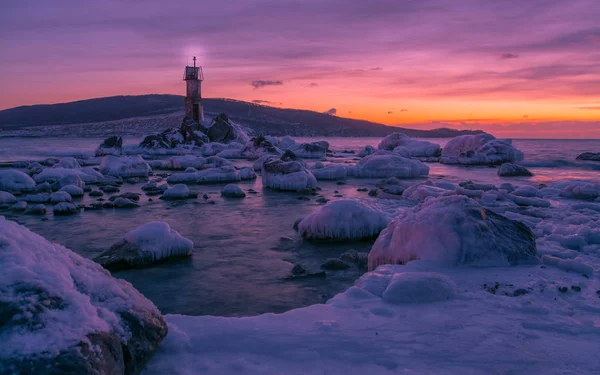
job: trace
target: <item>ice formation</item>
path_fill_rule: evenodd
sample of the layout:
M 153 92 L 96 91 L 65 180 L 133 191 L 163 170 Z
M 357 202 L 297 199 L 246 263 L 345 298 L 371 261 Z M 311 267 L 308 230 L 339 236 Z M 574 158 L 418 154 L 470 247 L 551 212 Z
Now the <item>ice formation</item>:
M 72 201 L 72 198 L 70 194 L 64 191 L 57 191 L 59 192 L 54 192 L 50 194 L 50 201 L 51 203 L 70 202 Z
M 31 191 L 36 187 L 36 182 L 29 176 L 23 172 L 18 170 L 12 169 L 8 169 L 4 170 L 0 170 L 0 191 L 17 192 L 24 192 Z
M 329 146 L 328 142 L 322 141 L 317 142 L 297 144 L 288 149 L 300 158 L 311 159 L 319 159 L 325 157 Z
M 262 184 L 264 186 L 279 190 L 283 190 L 296 191 L 302 189 L 313 189 L 317 187 L 317 182 L 313 174 L 308 170 L 300 162 L 296 161 L 285 162 L 277 159 L 266 159 L 262 166 Z
M 336 164 L 330 164 L 326 166 L 323 165 L 320 169 L 316 167 L 310 170 L 317 180 L 334 180 L 345 179 L 347 176 L 347 170 L 344 165 Z
M 195 197 L 195 195 L 191 193 L 188 187 L 184 184 L 176 184 L 164 191 L 161 198 L 167 200 L 174 200 L 185 199 Z
M 191 155 L 186 155 L 182 156 L 174 156 L 165 161 L 161 163 L 161 168 L 171 170 L 183 170 L 190 167 L 198 169 L 202 168 L 207 162 L 205 158 L 195 156 Z
M 389 177 L 406 178 L 420 177 L 428 175 L 430 168 L 418 160 L 409 159 L 388 151 L 380 150 L 361 159 L 354 168 L 348 168 L 348 174 L 366 178 L 385 178 Z
M 403 133 L 395 132 L 385 137 L 379 145 L 378 148 L 381 150 L 391 151 L 400 146 L 405 148 L 408 152 L 410 157 L 435 157 L 440 156 L 441 150 L 440 146 L 431 142 L 413 139 Z
M 221 195 L 226 197 L 241 198 L 245 197 L 246 195 L 245 193 L 238 185 L 234 184 L 227 184 L 221 191 Z
M 84 195 L 84 191 L 81 187 L 74 185 L 65 185 L 59 189 L 59 192 L 65 192 L 69 194 L 70 196 L 75 197 L 81 197 Z
M 99 183 L 105 181 L 105 178 L 102 174 L 90 167 L 85 167 L 80 169 L 58 168 L 47 168 L 33 177 L 36 183 L 49 182 L 57 182 L 66 177 L 75 176 L 79 177 L 84 183 L 91 183 L 89 184 Z
M 103 157 L 100 166 L 100 172 L 108 175 L 122 177 L 146 177 L 151 170 L 150 166 L 139 156 L 117 157 L 110 155 Z
M 69 215 L 74 214 L 78 212 L 78 208 L 73 203 L 66 201 L 54 205 L 53 209 L 53 213 L 55 216 L 58 215 Z
M 500 164 L 505 162 L 522 161 L 525 154 L 512 146 L 511 140 L 500 140 L 489 134 L 484 133 L 476 135 L 465 135 L 452 138 L 445 146 L 442 150 L 441 158 L 441 162 L 447 164 L 464 164 L 468 165 L 485 164 Z
M 51 167 L 56 168 L 78 169 L 82 167 L 81 166 L 80 164 L 75 158 L 71 157 L 66 157 L 61 159 L 60 159 L 58 163 L 55 164 Z
M 8 192 L 2 191 L 0 191 L 0 205 L 11 205 L 17 202 L 17 198 L 12 194 Z
M 453 298 L 457 293 L 455 282 L 449 277 L 442 274 L 431 272 L 402 272 L 394 274 L 391 278 L 387 287 L 382 294 L 383 300 L 388 302 L 395 303 L 433 302 L 447 300 Z
M 182 236 L 165 222 L 150 222 L 139 227 L 129 232 L 119 241 L 110 247 L 111 248 L 94 259 L 94 260 L 110 270 L 146 266 L 159 261 L 174 257 L 188 256 L 192 255 L 194 245 L 192 241 Z
M 498 176 L 506 177 L 525 176 L 525 177 L 533 175 L 528 169 L 520 165 L 515 164 L 511 163 L 503 163 L 499 168 L 497 172 Z
M 368 145 L 361 149 L 361 150 L 358 154 L 359 157 L 364 157 L 372 154 L 376 152 L 378 150 L 373 147 L 373 146 Z
M 356 240 L 370 238 L 378 235 L 387 225 L 390 219 L 389 215 L 378 207 L 366 200 L 346 199 L 341 199 L 330 202 L 323 206 L 313 213 L 302 219 L 298 225 L 298 231 L 304 238 L 313 239 Z
M 171 184 L 176 183 L 195 183 L 199 184 L 204 183 L 227 182 L 234 182 L 242 180 L 239 174 L 233 166 L 225 166 L 221 167 L 211 168 L 192 173 L 175 173 L 167 178 L 167 182 Z
M 252 168 L 248 167 L 244 167 L 240 169 L 238 173 L 240 179 L 245 181 L 246 180 L 251 180 L 256 178 L 257 177 L 256 174 Z
M 0 257 L 3 275 L 0 279 L 0 302 L 3 324 L 0 333 L 0 373 L 135 373 L 139 372 L 152 355 L 167 332 L 166 324 L 156 307 L 127 282 L 113 277 L 100 266 L 57 244 L 52 244 L 24 227 L 0 217 L 0 241 L 3 245 Z
M 529 228 L 520 222 L 511 220 L 482 207 L 476 201 L 463 196 L 443 196 L 428 199 L 413 208 L 407 209 L 391 221 L 387 228 L 383 230 L 373 246 L 369 255 L 369 269 L 373 270 L 379 265 L 405 263 L 414 260 L 431 260 L 450 265 L 472 264 L 491 265 L 503 265 L 536 259 L 537 252 L 534 235 Z

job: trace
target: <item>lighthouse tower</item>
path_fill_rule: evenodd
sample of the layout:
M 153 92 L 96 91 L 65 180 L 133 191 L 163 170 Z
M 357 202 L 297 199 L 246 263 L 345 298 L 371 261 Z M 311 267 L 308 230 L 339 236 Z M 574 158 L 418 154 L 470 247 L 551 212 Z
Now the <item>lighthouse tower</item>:
M 193 119 L 194 121 L 199 122 L 204 119 L 203 107 L 201 93 L 201 83 L 203 80 L 203 74 L 201 66 L 196 67 L 196 58 L 194 55 L 193 60 L 193 66 L 186 66 L 185 69 L 183 79 L 186 83 L 185 113 L 185 116 Z

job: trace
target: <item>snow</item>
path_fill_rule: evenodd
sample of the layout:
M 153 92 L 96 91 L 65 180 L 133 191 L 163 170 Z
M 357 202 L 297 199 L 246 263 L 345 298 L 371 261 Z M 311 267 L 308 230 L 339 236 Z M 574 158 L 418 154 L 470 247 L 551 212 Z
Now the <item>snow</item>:
M 170 158 L 162 163 L 161 166 L 162 169 L 175 170 L 183 170 L 190 167 L 200 169 L 207 163 L 205 158 L 195 156 L 191 155 L 186 155 L 182 156 L 175 156 Z
M 304 238 L 309 239 L 352 240 L 356 240 L 372 238 L 378 235 L 388 224 L 392 216 L 390 212 L 381 207 L 386 203 L 378 202 L 377 204 L 371 200 L 363 199 L 340 199 L 328 203 L 321 207 L 316 211 L 301 220 L 298 225 L 298 231 Z M 394 202 L 388 202 L 392 204 L 391 209 L 398 207 Z
M 520 222 L 513 221 L 483 208 L 475 200 L 462 196 L 443 196 L 435 198 L 430 198 L 418 205 L 404 211 L 393 219 L 376 240 L 369 254 L 369 269 L 373 270 L 379 265 L 405 263 L 414 260 L 433 260 L 449 266 L 467 264 L 492 265 L 503 265 L 536 259 L 536 248 L 534 236 L 530 229 Z
M 395 132 L 386 136 L 378 146 L 379 150 L 386 150 L 391 151 L 400 146 L 405 148 L 408 152 L 410 157 L 435 157 L 440 155 L 441 149 L 439 145 L 427 141 L 415 140 L 404 134 L 399 132 Z
M 468 165 L 481 164 L 498 164 L 506 162 L 521 161 L 525 155 L 520 151 L 513 147 L 510 140 L 500 140 L 489 134 L 484 133 L 476 135 L 465 135 L 452 138 L 445 146 L 442 151 L 441 163 L 449 164 L 464 164 Z
M 391 278 L 389 284 L 382 294 L 383 301 L 393 303 L 404 303 L 427 302 L 441 301 L 451 299 L 457 294 L 456 285 L 450 277 L 442 274 L 431 272 L 403 272 L 394 274 Z
M 114 278 L 98 264 L 86 259 L 58 244 L 53 244 L 22 226 L 0 217 L 0 232 L 2 276 L 0 280 L 0 304 L 8 315 L 2 316 L 8 324 L 0 330 L 0 363 L 21 358 L 52 357 L 86 339 L 86 335 L 97 332 L 116 332 L 124 342 L 131 334 L 119 314 L 126 312 L 136 315 L 160 315 L 155 306 L 127 282 Z M 27 318 L 28 324 L 19 323 Z M 4 371 L 1 363 L 0 372 Z
M 240 181 L 241 178 L 239 174 L 233 166 L 223 166 L 225 167 L 210 168 L 192 173 L 175 173 L 167 178 L 167 182 L 171 184 L 176 183 L 194 183 L 199 184 L 204 183 L 227 182 L 233 182 Z
M 36 187 L 36 182 L 29 176 L 23 172 L 13 169 L 7 169 L 5 170 L 0 170 L 0 191 L 17 192 L 27 191 L 31 191 Z
M 51 203 L 70 202 L 72 201 L 72 198 L 70 194 L 64 191 L 57 191 L 59 192 L 54 192 L 50 194 L 50 201 Z
M 295 191 L 303 189 L 315 189 L 317 186 L 317 182 L 313 174 L 305 168 L 303 164 L 297 161 L 286 162 L 275 159 L 266 159 L 262 166 L 262 182 L 263 186 L 279 190 Z
M 253 168 L 247 167 L 245 167 L 240 169 L 238 174 L 240 179 L 244 181 L 247 180 L 251 180 L 256 178 L 257 177 L 255 172 L 254 172 Z
M 47 168 L 33 177 L 36 183 L 41 183 L 46 181 L 51 182 L 56 182 L 66 177 L 77 176 L 85 183 L 93 184 L 105 181 L 105 178 L 102 174 L 90 167 L 85 167 L 80 169 L 58 168 Z
M 163 199 L 170 200 L 185 199 L 189 198 L 193 196 L 188 187 L 184 184 L 177 184 L 165 190 L 161 197 Z
M 221 191 L 221 195 L 227 197 L 241 198 L 246 196 L 245 192 L 237 185 L 235 184 L 227 184 Z
M 600 197 L 600 184 L 594 182 L 579 180 L 570 180 L 568 181 L 561 181 L 550 184 L 549 188 L 561 190 L 560 195 L 563 197 L 586 200 L 594 200 Z
M 429 174 L 429 167 L 418 160 L 414 160 L 406 158 L 392 152 L 380 150 L 361 159 L 356 165 L 354 169 L 349 168 L 348 173 L 357 177 L 372 178 L 385 178 L 389 177 L 406 178 L 425 176 Z
M 51 167 L 56 168 L 78 169 L 82 167 L 81 166 L 80 164 L 75 158 L 71 157 L 64 157 L 66 158 L 61 158 L 58 163 L 55 164 Z
M 135 156 L 119 157 L 108 155 L 103 157 L 99 168 L 101 173 L 113 176 L 122 177 L 146 177 L 151 170 L 150 166 L 139 155 Z
M 345 166 L 337 164 L 330 164 L 321 168 L 315 168 L 311 169 L 311 173 L 314 175 L 317 180 L 334 180 L 345 179 L 347 176 L 347 170 Z
M 75 197 L 82 197 L 84 194 L 84 190 L 80 187 L 73 185 L 65 185 L 59 189 L 59 192 L 65 192 L 69 194 L 70 196 Z
M 541 259 L 544 264 L 556 267 L 565 271 L 588 275 L 588 276 L 593 275 L 594 271 L 593 266 L 589 265 L 584 260 L 580 258 L 570 259 L 561 259 L 557 257 L 545 254 Z
M 13 204 L 17 202 L 17 198 L 12 194 L 8 192 L 2 191 L 0 191 L 0 205 L 6 205 Z
M 536 187 L 528 185 L 523 185 L 525 186 L 520 186 L 513 191 L 512 190 L 512 194 L 519 196 L 526 197 L 534 197 L 538 194 L 538 189 Z

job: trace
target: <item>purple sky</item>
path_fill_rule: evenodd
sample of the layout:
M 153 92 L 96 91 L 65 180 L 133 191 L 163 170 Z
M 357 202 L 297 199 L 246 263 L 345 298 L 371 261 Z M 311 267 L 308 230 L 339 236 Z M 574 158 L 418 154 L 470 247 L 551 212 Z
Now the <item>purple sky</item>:
M 281 106 L 325 111 L 335 108 L 338 116 L 363 118 L 391 124 L 448 122 L 486 124 L 536 123 L 550 121 L 584 121 L 582 133 L 590 132 L 590 121 L 600 120 L 600 0 L 542 1 L 482 0 L 360 1 L 321 0 L 187 1 L 10 1 L 0 3 L 0 83 L 0 108 L 122 94 L 159 93 L 183 93 L 180 76 L 188 56 L 197 55 L 205 71 L 204 96 L 266 101 Z

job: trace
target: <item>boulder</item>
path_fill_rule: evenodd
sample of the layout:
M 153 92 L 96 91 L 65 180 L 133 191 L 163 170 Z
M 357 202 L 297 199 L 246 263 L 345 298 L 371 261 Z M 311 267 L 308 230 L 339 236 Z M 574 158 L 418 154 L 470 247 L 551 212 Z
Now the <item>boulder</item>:
M 3 245 L 0 257 L 3 276 L 0 280 L 0 303 L 2 314 L 0 329 L 0 374 L 139 374 L 167 333 L 167 325 L 157 308 L 128 282 L 113 277 L 99 265 L 57 244 L 53 244 L 22 226 L 0 217 L 0 241 Z
M 168 258 L 191 256 L 194 245 L 192 241 L 182 236 L 165 222 L 150 222 L 139 227 L 129 232 L 119 241 L 111 246 L 112 247 L 93 260 L 110 270 L 115 270 L 148 266 L 154 263 L 167 260 Z
M 67 202 L 57 203 L 53 208 L 53 214 L 56 216 L 63 216 L 70 215 L 74 214 L 78 212 L 78 208 L 73 203 Z
M 485 133 L 475 135 L 465 135 L 452 138 L 443 149 L 440 161 L 446 164 L 454 164 L 475 165 L 482 164 L 493 165 L 523 160 L 524 154 L 513 146 L 511 140 L 501 140 L 497 139 L 492 135 Z
M 408 136 L 399 132 L 395 132 L 385 137 L 379 145 L 378 148 L 382 150 L 392 151 L 399 147 L 402 147 L 407 150 L 409 157 L 439 157 L 441 154 L 441 147 L 437 144 L 426 141 L 412 139 Z
M 359 157 L 364 157 L 372 154 L 376 152 L 378 150 L 373 147 L 373 146 L 368 145 L 364 147 L 358 154 Z
M 389 177 L 406 178 L 422 177 L 428 175 L 430 168 L 420 161 L 403 157 L 396 153 L 388 151 L 380 150 L 361 159 L 354 168 L 348 168 L 348 174 L 364 178 L 385 178 Z
M 101 173 L 112 176 L 123 177 L 147 177 L 151 169 L 147 162 L 143 160 L 141 156 L 117 157 L 110 155 L 103 157 L 99 168 Z
M 103 143 L 95 150 L 95 156 L 104 156 L 108 155 L 119 156 L 122 154 L 122 145 L 123 141 L 120 136 L 112 136 L 106 139 L 105 139 Z
M 528 176 L 533 176 L 533 174 L 526 168 L 522 166 L 516 164 L 510 163 L 505 163 L 500 166 L 497 172 L 498 176 L 505 177 Z
M 350 263 L 349 265 L 346 261 L 336 258 L 328 258 L 321 266 L 321 268 L 327 270 L 344 270 L 350 268 Z
M 179 200 L 197 197 L 197 194 L 193 194 L 185 184 L 177 184 L 165 190 L 160 198 L 166 200 Z
M 244 144 L 249 140 L 248 136 L 240 126 L 232 123 L 226 114 L 222 113 L 214 117 L 208 129 L 206 130 L 206 134 L 211 142 L 228 143 L 233 141 Z
M 293 161 L 287 162 L 272 158 L 268 158 L 263 162 L 262 169 L 262 182 L 263 186 L 272 188 L 278 190 L 282 190 L 297 191 L 303 189 L 315 189 L 317 186 L 317 181 L 313 174 L 305 168 L 303 164 L 297 161 Z
M 245 192 L 237 185 L 235 184 L 227 184 L 221 191 L 221 195 L 225 197 L 238 198 L 242 198 L 246 196 Z
M 599 153 L 586 152 L 581 154 L 576 157 L 576 160 L 595 161 L 600 161 L 600 153 Z
M 373 270 L 378 266 L 384 264 L 402 264 L 415 260 L 426 260 L 435 261 L 448 266 L 454 266 L 467 264 L 486 265 L 505 265 L 526 262 L 537 261 L 537 251 L 534 233 L 525 224 L 507 218 L 481 206 L 475 200 L 462 196 L 441 196 L 436 198 L 431 198 L 414 207 L 407 209 L 394 218 L 378 237 L 369 254 L 369 270 Z
M 7 169 L 5 170 L 0 170 L 0 191 L 5 191 L 13 193 L 28 192 L 33 191 L 36 185 L 36 183 L 30 176 L 25 173 L 18 170 L 12 169 Z

